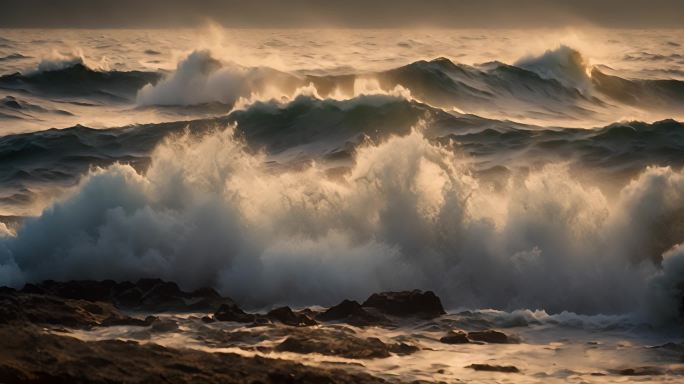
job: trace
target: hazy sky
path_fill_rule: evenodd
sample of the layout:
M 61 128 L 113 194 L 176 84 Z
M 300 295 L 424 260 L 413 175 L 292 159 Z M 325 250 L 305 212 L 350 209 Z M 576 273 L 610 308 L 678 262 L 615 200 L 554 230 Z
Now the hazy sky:
M 83 0 L 0 0 L 0 27 L 148 27 L 193 26 L 210 19 L 229 27 L 294 27 L 313 26 L 350 27 L 391 27 L 414 26 L 456 27 L 526 27 L 583 25 L 587 24 L 608 27 L 684 27 L 684 0 L 342 0 Z

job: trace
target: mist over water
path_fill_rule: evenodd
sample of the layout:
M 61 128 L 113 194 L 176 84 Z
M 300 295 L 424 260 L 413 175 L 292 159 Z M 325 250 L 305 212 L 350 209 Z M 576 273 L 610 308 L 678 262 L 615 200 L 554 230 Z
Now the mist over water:
M 666 45 L 657 45 L 658 65 L 645 49 L 661 39 L 653 33 L 618 32 L 608 51 L 586 43 L 588 38 L 573 36 L 518 52 L 503 34 L 402 32 L 394 39 L 381 32 L 356 31 L 314 38 L 310 31 L 254 32 L 253 41 L 233 30 L 233 45 L 244 48 L 245 55 L 214 40 L 175 51 L 171 44 L 189 45 L 185 34 L 158 36 L 108 32 L 85 43 L 84 52 L 39 59 L 27 46 L 45 44 L 22 41 L 12 32 L 0 53 L 16 52 L 0 81 L 0 130 L 17 134 L 0 137 L 0 215 L 22 218 L 0 224 L 0 285 L 17 286 L 46 279 L 136 279 L 150 276 L 176 281 L 187 289 L 210 285 L 246 306 L 334 304 L 345 298 L 362 299 L 376 290 L 434 289 L 450 308 L 542 309 L 551 312 L 571 311 L 583 314 L 632 314 L 653 324 L 673 323 L 680 317 L 684 230 L 684 127 L 678 122 L 684 103 L 683 63 L 674 57 L 684 35 L 677 31 Z M 335 55 L 331 47 L 349 41 L 358 54 Z M 131 56 L 113 45 L 120 41 L 138 49 Z M 100 123 L 50 131 L 86 122 L 95 115 Z M 108 52 L 107 60 L 93 60 L 92 52 Z M 347 64 L 338 57 L 354 57 Z

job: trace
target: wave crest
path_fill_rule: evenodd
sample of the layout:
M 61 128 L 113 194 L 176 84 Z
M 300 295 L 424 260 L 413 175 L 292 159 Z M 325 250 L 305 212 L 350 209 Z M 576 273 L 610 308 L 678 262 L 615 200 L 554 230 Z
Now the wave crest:
M 531 56 L 518 60 L 514 65 L 534 72 L 545 78 L 557 80 L 566 86 L 575 88 L 586 91 L 590 84 L 589 73 L 590 67 L 587 61 L 579 51 L 565 45 L 563 45 L 553 50 L 548 50 L 543 54 L 537 57 Z

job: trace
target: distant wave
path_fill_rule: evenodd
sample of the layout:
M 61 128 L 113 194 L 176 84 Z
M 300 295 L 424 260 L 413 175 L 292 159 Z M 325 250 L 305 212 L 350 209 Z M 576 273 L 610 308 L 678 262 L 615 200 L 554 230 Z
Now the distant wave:
M 296 87 L 294 76 L 267 68 L 246 68 L 232 64 L 224 64 L 212 57 L 209 51 L 195 51 L 179 63 L 175 72 L 166 77 L 156 84 L 148 84 L 137 93 L 137 102 L 141 105 L 193 105 L 217 102 L 232 105 L 241 97 L 248 97 L 254 93 L 265 92 L 268 88 L 279 89 Z
M 605 74 L 596 69 L 592 70 L 592 82 L 596 89 L 605 95 L 616 101 L 626 104 L 641 107 L 662 108 L 675 110 L 681 110 L 684 106 L 684 81 L 674 80 L 629 80 L 618 77 Z
M 0 100 L 0 118 L 8 119 L 12 119 L 35 118 L 34 113 L 43 113 L 66 116 L 71 116 L 72 114 L 67 111 L 59 109 L 48 109 L 38 105 L 13 96 L 6 96 Z
M 631 114 L 633 108 L 643 109 L 646 115 L 655 109 L 665 111 L 676 110 L 684 104 L 683 82 L 672 80 L 629 80 L 605 74 L 597 67 L 590 68 L 580 53 L 564 45 L 540 56 L 523 58 L 514 65 L 492 62 L 474 66 L 455 63 L 446 58 L 415 62 L 399 68 L 375 73 L 354 73 L 346 75 L 305 75 L 288 73 L 266 68 L 247 68 L 217 60 L 207 51 L 196 51 L 180 62 L 176 71 L 168 75 L 158 83 L 145 86 L 137 95 L 137 104 L 145 106 L 191 106 L 218 102 L 228 106 L 238 106 L 242 100 L 263 101 L 295 98 L 302 88 L 312 87 L 316 95 L 323 98 L 343 99 L 366 94 L 387 94 L 399 87 L 411 98 L 438 107 L 448 109 L 455 108 L 477 114 L 515 120 L 558 121 L 614 121 L 611 117 Z
M 605 74 L 597 67 L 589 68 L 581 53 L 565 46 L 538 56 L 520 59 L 514 66 L 498 62 L 487 63 L 475 67 L 454 63 L 444 58 L 434 60 L 417 62 L 398 69 L 377 74 L 385 86 L 401 85 L 410 90 L 413 95 L 433 105 L 442 106 L 456 105 L 470 111 L 486 112 L 487 108 L 498 108 L 514 117 L 516 109 L 524 109 L 526 114 L 545 114 L 561 118 L 565 117 L 586 118 L 610 108 L 611 104 L 616 105 L 624 104 L 645 109 L 654 108 L 676 111 L 684 105 L 684 82 L 676 80 L 630 80 Z
M 63 61 L 42 61 L 37 70 L 25 74 L 17 73 L 0 77 L 0 89 L 29 92 L 36 95 L 52 97 L 76 97 L 107 102 L 116 102 L 129 101 L 135 98 L 137 91 L 145 85 L 158 81 L 160 77 L 159 73 L 134 71 L 129 72 L 111 71 L 99 71 L 88 68 L 80 58 Z
M 29 57 L 18 53 L 14 53 L 6 56 L 0 57 L 0 62 L 12 61 L 21 60 L 29 58 Z

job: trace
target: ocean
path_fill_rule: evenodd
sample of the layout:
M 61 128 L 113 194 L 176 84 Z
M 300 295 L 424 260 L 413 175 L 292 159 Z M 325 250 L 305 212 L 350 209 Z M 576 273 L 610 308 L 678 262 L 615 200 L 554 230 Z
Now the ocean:
M 682 376 L 681 349 L 651 348 L 681 339 L 684 292 L 684 30 L 296 30 L 225 29 L 214 26 L 193 30 L 0 30 L 0 284 L 17 287 L 44 280 L 134 280 L 151 276 L 173 281 L 188 289 L 210 285 L 247 307 L 332 305 L 346 298 L 362 299 L 373 292 L 419 288 L 436 292 L 459 324 L 489 324 L 518 330 L 529 343 L 505 350 L 494 357 L 526 368 L 526 380 L 608 381 L 594 372 L 631 366 L 650 367 L 649 380 L 674 382 Z M 427 362 L 450 359 L 436 350 L 415 358 L 416 373 L 401 363 L 368 365 L 371 372 L 420 379 Z M 461 368 L 443 368 L 445 380 L 464 374 Z M 537 359 L 552 359 L 558 366 L 539 364 Z

